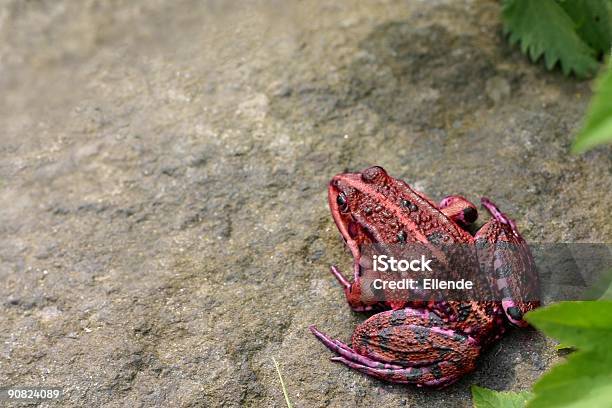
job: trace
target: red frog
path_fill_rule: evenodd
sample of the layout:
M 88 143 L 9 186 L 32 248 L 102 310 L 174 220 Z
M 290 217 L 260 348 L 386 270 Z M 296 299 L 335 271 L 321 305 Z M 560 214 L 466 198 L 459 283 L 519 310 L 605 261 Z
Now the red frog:
M 438 204 L 403 181 L 390 177 L 383 168 L 374 165 L 360 173 L 346 173 L 335 176 L 329 184 L 328 195 L 332 216 L 354 259 L 354 279 L 351 284 L 334 265 L 331 271 L 343 288 L 349 305 L 355 311 L 375 310 L 380 311 L 356 327 L 352 339 L 352 347 L 321 332 L 313 325 L 309 329 L 324 345 L 337 354 L 332 360 L 374 377 L 396 383 L 411 383 L 420 386 L 444 387 L 458 380 L 461 376 L 474 370 L 476 360 L 482 349 L 501 337 L 508 326 L 529 326 L 523 319 L 524 313 L 539 306 L 537 298 L 539 282 L 530 250 L 518 231 L 515 223 L 504 214 L 488 199 L 482 197 L 481 203 L 493 217 L 472 236 L 467 229 L 478 217 L 477 207 L 462 196 L 448 196 Z M 365 299 L 362 295 L 363 257 L 362 246 L 371 244 L 416 243 L 424 245 L 438 244 L 441 239 L 447 244 L 459 244 L 473 249 L 488 289 L 494 293 L 495 297 L 470 300 L 428 301 L 407 299 L 403 302 Z

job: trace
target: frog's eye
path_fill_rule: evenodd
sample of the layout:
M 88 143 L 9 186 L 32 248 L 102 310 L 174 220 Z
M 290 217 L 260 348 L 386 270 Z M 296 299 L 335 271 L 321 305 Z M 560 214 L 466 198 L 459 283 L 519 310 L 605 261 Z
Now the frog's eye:
M 336 202 L 340 211 L 343 212 L 347 212 L 348 210 L 348 202 L 345 194 L 343 193 L 339 193 L 336 198 Z

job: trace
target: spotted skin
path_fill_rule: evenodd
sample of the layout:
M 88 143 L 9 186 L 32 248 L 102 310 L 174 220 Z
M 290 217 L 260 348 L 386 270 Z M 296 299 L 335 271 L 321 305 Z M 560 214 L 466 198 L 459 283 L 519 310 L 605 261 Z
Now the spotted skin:
M 311 332 L 336 355 L 332 360 L 368 375 L 387 381 L 440 388 L 447 386 L 475 369 L 477 359 L 482 350 L 500 338 L 510 325 L 526 327 L 523 314 L 539 306 L 538 297 L 539 283 L 529 248 L 519 233 L 515 223 L 503 213 L 487 198 L 482 198 L 482 204 L 492 217 L 474 236 L 466 230 L 476 220 L 478 213 L 475 206 L 462 196 L 448 196 L 438 204 L 422 193 L 415 190 L 403 181 L 392 178 L 381 167 L 373 166 L 360 173 L 346 173 L 335 176 L 330 183 L 328 194 L 332 216 L 354 259 L 352 283 L 335 267 L 331 266 L 331 272 L 342 286 L 349 305 L 355 311 L 379 311 L 355 328 L 352 339 L 352 347 L 321 332 L 314 326 L 310 326 Z M 485 281 L 483 285 L 498 295 L 493 300 L 454 301 L 368 300 L 362 297 L 360 257 L 362 244 L 421 243 L 433 247 L 440 244 L 465 244 L 474 246 L 478 266 Z M 456 271 L 458 278 L 462 271 Z

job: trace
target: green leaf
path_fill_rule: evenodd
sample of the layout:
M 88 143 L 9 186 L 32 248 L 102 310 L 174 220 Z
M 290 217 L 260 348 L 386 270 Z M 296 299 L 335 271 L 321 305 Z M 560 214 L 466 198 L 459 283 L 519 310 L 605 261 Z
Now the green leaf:
M 502 17 L 504 25 L 504 32 L 509 34 L 509 40 L 511 44 L 520 43 L 522 52 L 529 55 L 532 61 L 536 62 L 543 54 L 547 69 L 552 69 L 558 61 L 565 75 L 569 75 L 572 71 L 579 77 L 587 77 L 593 75 L 597 70 L 599 65 L 596 59 L 596 52 L 585 43 L 576 32 L 575 23 L 558 3 L 553 0 L 504 0 L 502 7 Z
M 473 404 L 475 408 L 521 408 L 525 406 L 532 394 L 526 391 L 522 392 L 500 392 L 472 385 L 471 390 L 472 392 Z
M 604 348 L 596 351 L 582 352 L 575 353 L 569 356 L 566 363 L 554 367 L 533 386 L 534 396 L 527 405 L 530 408 L 549 408 L 556 407 L 567 408 L 608 407 L 612 406 L 612 353 Z
M 577 33 L 583 40 L 588 45 L 599 53 L 606 53 L 610 51 L 611 37 L 610 15 L 612 8 L 611 1 L 605 0 L 558 0 L 558 2 L 568 15 L 574 21 Z
M 607 289 L 601 296 L 599 299 L 599 300 L 604 301 L 612 301 L 612 285 L 610 285 Z
M 575 348 L 575 346 L 568 344 L 562 343 L 560 343 L 556 345 L 555 348 L 557 351 L 568 350 L 574 350 Z
M 612 338 L 612 301 L 577 301 L 575 302 L 562 302 L 529 312 L 525 317 L 528 322 L 540 330 L 564 343 L 573 345 L 582 350 L 597 348 L 610 349 L 610 338 Z
M 574 142 L 571 150 L 575 153 L 583 152 L 600 144 L 612 142 L 612 68 L 608 67 L 600 76 L 596 82 L 594 93 L 587 112 L 585 122 Z
M 574 344 L 581 350 L 570 355 L 565 363 L 555 366 L 533 386 L 533 397 L 527 403 L 527 408 L 550 408 L 554 407 L 567 408 L 612 407 L 612 350 L 610 346 L 610 336 L 612 332 L 612 301 L 585 301 L 583 302 L 563 302 L 530 312 L 525 316 L 529 322 L 546 333 L 568 344 Z

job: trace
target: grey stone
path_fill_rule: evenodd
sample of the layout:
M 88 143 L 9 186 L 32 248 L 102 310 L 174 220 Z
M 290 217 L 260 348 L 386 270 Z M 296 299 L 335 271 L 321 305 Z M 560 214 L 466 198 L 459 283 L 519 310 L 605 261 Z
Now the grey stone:
M 53 384 L 67 388 L 66 400 L 51 406 L 285 406 L 271 356 L 279 362 L 294 407 L 395 406 L 470 406 L 470 384 L 506 390 L 524 390 L 559 359 L 552 343 L 533 330 L 513 330 L 481 357 L 477 370 L 446 390 L 433 390 L 383 383 L 328 361 L 331 354 L 306 329 L 311 324 L 347 342 L 364 315 L 350 312 L 327 266 L 333 262 L 348 272 L 350 260 L 327 209 L 326 184 L 334 174 L 378 164 L 437 199 L 456 192 L 475 200 L 486 194 L 515 219 L 529 242 L 611 241 L 610 204 L 612 157 L 608 146 L 574 157 L 568 151 L 590 98 L 590 85 L 534 65 L 500 38 L 499 3 L 490 1 L 366 2 L 357 0 L 292 2 L 268 1 L 250 3 L 184 0 L 170 2 L 69 0 L 50 2 L 7 1 L 0 8 L 0 121 L 2 128 L 0 155 L 0 384 Z

